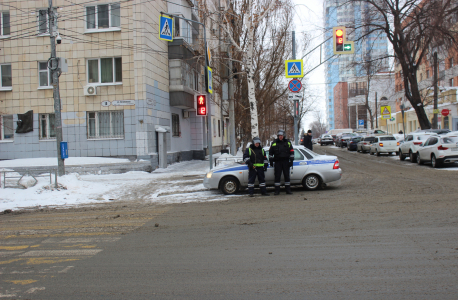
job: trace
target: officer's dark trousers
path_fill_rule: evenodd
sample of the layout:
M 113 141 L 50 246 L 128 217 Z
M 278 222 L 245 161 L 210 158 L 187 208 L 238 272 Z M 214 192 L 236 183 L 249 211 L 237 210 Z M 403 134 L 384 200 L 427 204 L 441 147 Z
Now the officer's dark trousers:
M 249 169 L 248 188 L 250 194 L 254 194 L 254 184 L 256 179 L 256 175 L 258 178 L 259 186 L 261 190 L 261 193 L 266 193 L 266 188 L 265 179 L 264 168 L 262 167 L 257 167 L 254 169 Z
M 290 173 L 289 160 L 283 160 L 281 161 L 276 161 L 274 165 L 275 179 L 275 188 L 277 192 L 280 188 L 281 178 L 282 172 L 284 176 L 285 185 L 285 188 L 289 189 L 290 185 Z

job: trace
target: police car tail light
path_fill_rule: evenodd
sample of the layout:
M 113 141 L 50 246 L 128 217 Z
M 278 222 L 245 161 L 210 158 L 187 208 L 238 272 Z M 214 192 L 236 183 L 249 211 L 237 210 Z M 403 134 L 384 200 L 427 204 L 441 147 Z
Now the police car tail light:
M 333 169 L 339 169 L 340 167 L 339 162 L 337 159 L 334 164 Z
M 441 145 L 439 147 L 438 145 L 438 150 L 448 150 L 448 148 L 444 147 Z

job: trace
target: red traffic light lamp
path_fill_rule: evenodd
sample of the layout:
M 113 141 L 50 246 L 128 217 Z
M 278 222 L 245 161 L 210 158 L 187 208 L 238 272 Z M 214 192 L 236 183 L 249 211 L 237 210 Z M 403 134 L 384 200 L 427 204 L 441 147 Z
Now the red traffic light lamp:
M 197 95 L 197 112 L 196 110 L 197 116 L 207 116 L 207 96 L 205 95 Z

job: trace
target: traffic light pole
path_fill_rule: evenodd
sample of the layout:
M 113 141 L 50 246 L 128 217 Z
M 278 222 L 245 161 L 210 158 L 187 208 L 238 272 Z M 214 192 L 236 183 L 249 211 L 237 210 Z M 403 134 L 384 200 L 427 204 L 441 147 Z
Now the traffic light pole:
M 208 86 L 208 61 L 207 52 L 205 48 L 205 77 L 207 82 L 206 92 L 205 90 L 205 95 L 207 95 L 207 131 L 207 144 L 209 151 L 210 171 L 213 167 L 212 156 L 212 139 L 211 108 L 211 104 L 208 100 L 212 96 L 207 92 Z M 204 47 L 206 47 L 207 43 L 206 42 L 206 29 L 204 24 L 197 21 L 185 18 L 175 15 L 167 13 L 161 11 L 160 14 L 166 15 L 171 17 L 180 19 L 201 25 L 202 25 L 203 29 L 204 43 Z

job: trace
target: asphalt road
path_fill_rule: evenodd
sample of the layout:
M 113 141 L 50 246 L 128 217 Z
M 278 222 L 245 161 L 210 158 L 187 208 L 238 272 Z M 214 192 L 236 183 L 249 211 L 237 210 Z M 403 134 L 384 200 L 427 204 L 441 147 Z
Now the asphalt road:
M 442 169 L 438 170 L 385 156 L 379 157 L 349 152 L 345 149 L 315 146 L 315 151 L 338 155 L 343 172 L 342 185 L 308 193 L 296 187 L 293 195 L 250 198 L 246 196 L 226 198 L 221 194 L 221 201 L 188 204 L 154 205 L 141 202 L 120 202 L 93 208 L 85 208 L 56 211 L 37 211 L 20 214 L 0 215 L 0 298 L 15 299 L 458 299 L 458 244 L 457 171 Z

